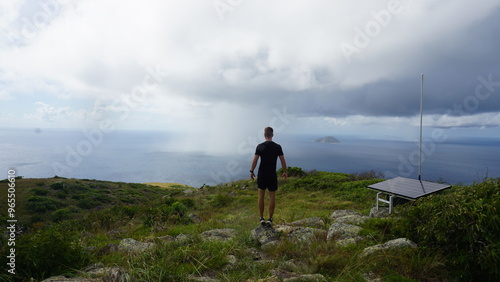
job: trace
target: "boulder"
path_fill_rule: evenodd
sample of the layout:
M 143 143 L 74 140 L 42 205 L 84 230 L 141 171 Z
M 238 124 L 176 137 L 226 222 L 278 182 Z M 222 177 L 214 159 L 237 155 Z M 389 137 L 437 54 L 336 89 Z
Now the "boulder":
M 164 235 L 166 236 L 162 236 L 155 238 L 161 241 L 166 243 L 170 242 L 175 241 L 175 237 L 168 235 Z
M 282 232 L 284 234 L 289 234 L 295 230 L 302 228 L 298 226 L 294 226 L 283 224 L 278 224 L 280 225 L 275 225 L 274 228 L 277 232 Z
M 385 208 L 379 207 L 377 210 L 377 207 L 373 207 L 370 211 L 370 217 L 375 218 L 388 217 L 390 216 L 389 212 L 389 208 Z
M 125 281 L 126 272 L 121 268 L 119 267 L 102 267 L 96 266 L 98 267 L 91 267 L 85 270 L 86 275 L 93 277 L 100 278 L 104 281 Z
M 332 240 L 335 238 L 339 239 L 337 240 L 354 239 L 359 238 L 358 234 L 359 232 L 362 228 L 358 226 L 344 223 L 333 223 L 330 227 L 328 231 L 327 238 L 328 241 Z
M 363 216 L 360 213 L 352 210 L 336 210 L 331 214 L 329 218 L 333 220 L 338 218 L 350 215 L 354 215 Z
M 361 215 L 357 215 L 353 214 L 352 215 L 348 215 L 336 218 L 334 221 L 334 222 L 339 223 L 346 223 L 355 225 L 359 225 L 364 224 L 364 223 L 369 217 Z
M 185 234 L 181 234 L 183 233 L 179 234 L 175 237 L 175 241 L 178 242 L 185 242 L 189 240 L 190 238 L 190 236 Z
M 256 240 L 261 244 L 263 245 L 270 242 L 279 240 L 280 239 L 279 234 L 274 228 L 260 225 L 260 226 L 256 228 L 251 231 L 251 237 L 255 240 Z
M 228 241 L 234 238 L 237 234 L 237 232 L 233 229 L 216 229 L 212 230 L 206 231 L 200 234 L 203 240 Z
M 118 246 L 118 250 L 130 253 L 142 253 L 146 251 L 150 250 L 156 246 L 154 243 L 142 243 L 130 238 L 126 238 L 121 240 L 119 245 Z
M 326 231 L 325 230 L 307 227 L 303 228 L 300 228 L 293 231 L 289 234 L 289 238 L 291 238 L 297 241 L 302 243 L 306 243 L 310 242 L 315 239 L 318 238 L 324 237 L 326 235 Z
M 315 217 L 311 218 L 308 218 L 292 222 L 290 225 L 295 226 L 307 227 L 318 228 L 325 228 L 325 223 L 321 217 Z
M 417 246 L 415 243 L 410 240 L 406 238 L 399 238 L 392 240 L 388 241 L 385 243 L 365 248 L 363 251 L 360 255 L 360 257 L 365 257 L 369 255 L 379 251 L 393 249 L 397 249 L 409 247 L 412 248 L 416 248 Z
M 198 224 L 202 222 L 202 220 L 198 215 L 194 214 L 189 214 L 189 218 L 191 219 L 193 223 Z

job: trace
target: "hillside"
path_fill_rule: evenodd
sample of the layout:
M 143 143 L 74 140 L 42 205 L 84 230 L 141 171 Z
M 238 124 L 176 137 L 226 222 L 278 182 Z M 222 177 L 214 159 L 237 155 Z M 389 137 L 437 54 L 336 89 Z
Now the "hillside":
M 97 277 L 95 281 L 120 277 L 138 281 L 254 281 L 260 279 L 271 281 L 294 281 L 286 279 L 298 279 L 302 281 L 360 281 L 373 279 L 394 280 L 468 280 L 480 277 L 484 280 L 498 279 L 499 219 L 497 208 L 500 201 L 499 180 L 488 180 L 472 187 L 455 187 L 439 195 L 428 197 L 409 205 L 396 207 L 397 214 L 384 218 L 367 218 L 375 202 L 375 192 L 368 190 L 365 186 L 381 181 L 373 171 L 356 175 L 328 172 L 304 172 L 299 168 L 289 168 L 292 175 L 287 182 L 281 182 L 278 190 L 274 229 L 278 240 L 269 244 L 253 238 L 254 233 L 258 230 L 257 197 L 255 182 L 244 180 L 192 190 L 178 184 L 164 185 L 165 189 L 154 185 L 56 178 L 46 179 L 18 179 L 16 195 L 19 205 L 18 218 L 26 227 L 16 238 L 16 276 L 3 272 L 0 278 L 23 281 L 31 277 L 39 281 L 55 275 L 73 276 L 85 278 Z M 341 224 L 332 214 L 346 211 L 362 215 L 363 220 L 357 223 L 359 231 L 352 244 L 339 244 L 343 236 L 327 236 L 332 226 Z M 361 255 L 366 248 L 405 236 L 419 247 L 376 253 L 367 258 Z M 6 223 L 6 207 L 3 200 L 0 212 L 2 221 Z M 0 237 L 0 248 L 7 251 L 7 237 Z M 6 254 L 2 250 L 0 264 L 6 265 Z M 308 237 L 296 237 L 299 232 L 310 231 Z M 454 209 L 441 209 L 454 204 Z M 467 228 L 473 222 L 475 228 Z M 440 217 L 435 217 L 440 209 Z

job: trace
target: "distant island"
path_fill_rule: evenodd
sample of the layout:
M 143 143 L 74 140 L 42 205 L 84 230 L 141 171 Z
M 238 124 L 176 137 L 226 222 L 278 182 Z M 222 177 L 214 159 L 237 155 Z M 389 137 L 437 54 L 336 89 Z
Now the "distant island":
M 328 137 L 323 137 L 315 140 L 314 142 L 321 143 L 330 143 L 332 144 L 341 143 L 337 138 L 330 136 L 326 136 Z

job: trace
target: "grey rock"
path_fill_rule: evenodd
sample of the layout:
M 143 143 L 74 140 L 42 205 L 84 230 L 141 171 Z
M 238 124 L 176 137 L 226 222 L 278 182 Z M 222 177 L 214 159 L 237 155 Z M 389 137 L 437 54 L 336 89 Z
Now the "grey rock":
M 386 242 L 382 244 L 377 245 L 365 248 L 363 251 L 360 255 L 360 257 L 365 257 L 376 252 L 384 250 L 393 249 L 397 249 L 409 247 L 412 248 L 416 248 L 417 246 L 415 243 L 410 240 L 406 238 L 399 238 L 397 239 L 391 240 Z
M 103 281 L 116 282 L 114 281 L 118 282 L 125 281 L 125 275 L 126 273 L 122 268 L 118 267 L 98 267 L 100 268 L 96 268 L 89 270 L 88 269 L 85 273 L 91 277 L 102 278 Z
M 344 246 L 344 247 L 348 245 L 357 243 L 358 242 L 363 239 L 363 238 L 359 236 L 355 236 L 353 237 L 352 237 L 344 239 L 340 239 L 336 241 L 336 244 L 340 246 Z
M 180 233 L 182 234 L 178 234 L 175 238 L 175 241 L 178 242 L 185 242 L 189 240 L 190 238 L 191 237 L 187 235 Z
M 279 240 L 280 239 L 279 234 L 274 228 L 260 225 L 260 226 L 256 228 L 251 231 L 251 236 L 253 239 L 258 241 L 259 243 L 263 245 L 270 242 Z
M 118 250 L 130 253 L 142 253 L 146 251 L 150 250 L 156 246 L 154 243 L 142 243 L 130 238 L 126 238 L 121 240 L 119 245 L 118 246 Z
M 296 276 L 298 277 L 287 278 L 282 281 L 287 282 L 302 282 L 306 281 L 317 282 L 327 281 L 327 280 L 323 275 L 319 274 L 303 274 L 305 275 Z
M 170 242 L 175 241 L 175 237 L 168 235 L 164 235 L 166 236 L 161 236 L 156 238 L 161 241 L 166 243 Z
M 320 238 L 325 236 L 326 232 L 325 230 L 307 227 L 303 228 L 300 228 L 293 231 L 289 234 L 289 238 L 291 238 L 298 241 L 299 242 L 303 243 L 307 243 L 312 241 L 317 238 Z
M 290 225 L 297 226 L 307 227 L 320 228 L 325 228 L 325 223 L 321 217 L 315 217 L 311 218 L 308 218 L 292 222 Z
M 209 240 L 224 241 L 228 241 L 234 238 L 237 234 L 237 232 L 233 229 L 216 229 L 212 230 L 206 231 L 200 234 L 202 236 L 203 240 Z
M 360 216 L 363 215 L 358 212 L 351 210 L 336 210 L 331 214 L 329 218 L 331 219 L 335 219 L 346 216 L 351 215 L 356 215 Z
M 198 215 L 194 214 L 189 214 L 189 218 L 196 224 L 201 223 L 202 221 L 200 217 Z
M 289 234 L 295 230 L 302 228 L 302 227 L 297 226 L 293 226 L 284 224 L 278 224 L 280 225 L 275 225 L 274 228 L 277 232 L 282 232 L 284 234 Z
M 335 222 L 340 223 L 346 223 L 355 225 L 359 225 L 364 224 L 367 219 L 369 219 L 369 217 L 361 215 L 356 215 L 352 214 L 354 215 L 348 215 L 336 218 L 335 221 Z
M 281 242 L 282 241 L 274 240 L 276 241 L 271 241 L 263 244 L 261 245 L 261 249 L 265 251 L 268 250 L 270 250 L 274 248 L 280 244 Z
M 390 216 L 389 211 L 389 209 L 384 207 L 385 208 L 379 207 L 377 210 L 377 207 L 373 207 L 370 211 L 370 217 L 375 218 L 388 217 Z
M 330 227 L 328 231 L 327 238 L 328 241 L 332 240 L 338 236 L 338 240 L 341 240 L 353 238 L 357 237 L 359 232 L 362 228 L 358 226 L 344 223 L 333 223 Z

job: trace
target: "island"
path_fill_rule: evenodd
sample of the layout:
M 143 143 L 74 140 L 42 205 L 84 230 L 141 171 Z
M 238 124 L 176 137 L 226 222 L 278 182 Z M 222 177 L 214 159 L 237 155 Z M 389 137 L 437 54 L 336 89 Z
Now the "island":
M 328 143 L 332 144 L 341 143 L 337 138 L 330 136 L 325 136 L 327 137 L 323 137 L 315 140 L 314 142 L 321 143 Z

